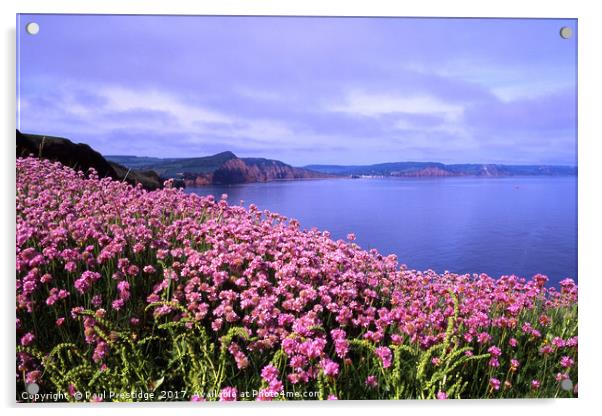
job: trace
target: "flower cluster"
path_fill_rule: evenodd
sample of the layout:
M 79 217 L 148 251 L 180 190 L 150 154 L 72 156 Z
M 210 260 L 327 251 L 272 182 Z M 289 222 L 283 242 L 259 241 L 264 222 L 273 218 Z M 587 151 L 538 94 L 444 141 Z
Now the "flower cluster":
M 154 319 L 177 320 L 191 319 L 208 329 L 210 337 L 218 342 L 230 328 L 243 327 L 250 337 L 228 344 L 228 355 L 239 372 L 260 372 L 263 399 L 277 396 L 288 386 L 340 379 L 356 364 L 370 363 L 351 350 L 352 339 L 370 344 L 381 367 L 358 378 L 358 391 L 380 393 L 382 375 L 393 370 L 395 346 L 404 345 L 424 351 L 445 341 L 450 317 L 455 317 L 453 332 L 458 347 L 470 346 L 475 353 L 488 354 L 488 384 L 469 391 L 492 395 L 502 391 L 500 379 L 522 371 L 536 371 L 527 362 L 552 356 L 557 361 L 548 367 L 567 375 L 576 365 L 577 341 L 576 330 L 559 331 L 564 314 L 576 314 L 577 286 L 571 278 L 561 281 L 559 289 L 546 286 L 547 277 L 538 275 L 529 280 L 512 275 L 495 279 L 486 275 L 463 275 L 411 270 L 399 264 L 395 255 L 383 256 L 375 250 L 364 251 L 354 241 L 354 234 L 335 242 L 327 231 L 303 230 L 297 221 L 255 207 L 229 206 L 225 198 L 201 197 L 170 187 L 151 192 L 109 179 L 99 179 L 93 171 L 88 175 L 46 160 L 27 158 L 17 160 L 16 297 L 18 344 L 46 348 L 65 342 L 79 342 L 82 333 L 97 365 L 104 365 L 112 346 L 95 332 L 95 319 L 108 319 L 137 334 L 152 333 Z M 26 353 L 18 354 L 18 377 L 39 380 L 41 366 Z M 266 364 L 258 370 L 257 362 L 281 350 L 286 364 L 278 368 Z M 221 386 L 220 400 L 236 400 L 240 386 Z M 551 372 L 549 378 L 529 381 L 532 390 L 543 389 L 545 383 L 556 382 Z M 83 310 L 94 310 L 98 316 L 81 319 Z M 428 362 L 438 369 L 442 362 L 436 356 Z M 448 398 L 442 388 L 435 397 Z M 482 385 L 483 381 L 476 376 L 472 382 Z

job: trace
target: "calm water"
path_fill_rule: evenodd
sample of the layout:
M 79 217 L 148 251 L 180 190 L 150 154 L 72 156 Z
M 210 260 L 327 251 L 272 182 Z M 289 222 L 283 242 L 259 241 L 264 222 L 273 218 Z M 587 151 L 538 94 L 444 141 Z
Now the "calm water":
M 419 270 L 432 269 L 438 272 L 447 270 L 458 273 L 483 272 L 495 277 L 505 274 L 514 274 L 527 277 L 540 273 L 548 275 L 552 284 L 566 277 L 577 278 L 577 177 L 513 177 L 508 178 L 358 179 L 338 179 L 276 182 L 228 186 L 211 186 L 186 190 L 202 195 L 212 194 L 219 198 L 222 193 L 228 193 L 230 204 L 237 204 L 243 199 L 245 206 L 253 202 L 261 209 L 268 209 L 299 220 L 303 228 L 315 227 L 330 231 L 335 239 L 344 238 L 352 231 L 356 234 L 358 244 L 366 249 L 376 248 L 383 254 L 396 253 L 400 262 Z

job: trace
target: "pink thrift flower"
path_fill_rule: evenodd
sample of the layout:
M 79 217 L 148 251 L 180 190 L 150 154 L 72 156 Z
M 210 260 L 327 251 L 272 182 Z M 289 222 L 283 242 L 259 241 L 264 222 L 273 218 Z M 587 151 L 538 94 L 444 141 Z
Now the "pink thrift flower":
M 555 351 L 554 350 L 551 344 L 546 344 L 542 346 L 541 346 L 539 350 L 540 352 L 541 353 L 545 355 L 550 354 Z
M 100 307 L 102 304 L 102 296 L 97 294 L 98 295 L 94 295 L 91 300 L 91 304 L 95 307 Z
M 370 388 L 375 388 L 378 386 L 378 382 L 376 377 L 373 375 L 368 375 L 365 381 L 365 385 L 369 387 Z
M 499 357 L 501 354 L 501 349 L 494 345 L 488 348 L 488 352 L 490 353 L 492 357 Z
M 391 350 L 387 347 L 379 347 L 375 349 L 375 351 L 376 355 L 380 358 L 383 368 L 388 368 L 391 366 L 392 360 L 392 355 Z
M 278 377 L 279 373 L 278 369 L 271 364 L 269 364 L 262 369 L 261 374 L 262 378 L 267 382 L 269 383 L 270 382 Z
M 37 370 L 35 370 L 27 373 L 25 378 L 25 382 L 29 384 L 36 383 L 37 383 L 41 376 L 41 371 Z
M 331 377 L 335 377 L 338 375 L 339 369 L 339 365 L 335 362 L 329 359 L 324 359 L 319 363 L 322 368 L 325 375 Z
M 151 274 L 156 272 L 156 269 L 151 265 L 147 265 L 143 267 L 143 272 L 146 274 Z
M 560 361 L 560 365 L 565 368 L 570 368 L 574 364 L 574 360 L 568 356 L 563 356 Z
M 560 382 L 566 379 L 569 379 L 569 374 L 567 373 L 560 373 L 560 372 L 556 374 L 555 379 L 556 381 Z
M 122 299 L 117 299 L 112 302 L 112 307 L 113 309 L 118 311 L 122 309 L 124 305 L 124 300 Z
M 496 368 L 500 366 L 499 360 L 497 358 L 493 357 L 489 360 L 488 364 L 490 367 L 494 367 Z
M 555 347 L 560 348 L 564 347 L 566 344 L 564 340 L 562 338 L 558 337 L 554 337 L 552 341 L 552 343 Z
M 30 345 L 34 342 L 35 338 L 35 336 L 30 332 L 27 333 L 21 337 L 20 342 L 20 343 L 22 346 L 26 346 Z
M 477 342 L 480 344 L 485 344 L 489 343 L 491 339 L 491 335 L 485 332 L 482 332 L 477 335 Z

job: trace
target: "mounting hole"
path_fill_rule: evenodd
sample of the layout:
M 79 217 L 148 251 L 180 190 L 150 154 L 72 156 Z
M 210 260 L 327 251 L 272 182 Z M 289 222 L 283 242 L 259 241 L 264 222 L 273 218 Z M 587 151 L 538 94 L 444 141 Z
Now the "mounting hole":
M 571 380 L 569 379 L 563 379 L 561 383 L 561 388 L 566 391 L 572 391 L 573 389 L 573 384 Z
M 568 39 L 572 37 L 572 29 L 569 27 L 562 27 L 560 30 L 560 36 L 564 39 Z
M 31 22 L 26 25 L 26 32 L 31 35 L 36 35 L 39 33 L 40 27 L 36 22 Z
M 39 385 L 35 383 L 29 383 L 27 384 L 26 385 L 26 390 L 30 395 L 34 395 L 38 393 L 39 391 Z

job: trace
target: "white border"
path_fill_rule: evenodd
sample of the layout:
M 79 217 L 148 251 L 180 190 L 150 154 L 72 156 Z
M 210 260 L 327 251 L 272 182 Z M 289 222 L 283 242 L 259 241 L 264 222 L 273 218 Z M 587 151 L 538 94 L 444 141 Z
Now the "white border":
M 596 13 L 596 1 L 576 0 L 506 0 L 502 1 L 460 0 L 385 1 L 381 0 L 223 0 L 219 1 L 161 0 L 99 0 L 80 2 L 65 0 L 22 0 L 18 2 L 4 0 L 0 2 L 2 31 L 1 81 L 2 85 L 2 159 L 1 167 L 2 201 L 0 263 L 2 267 L 2 332 L 4 340 L 0 344 L 0 389 L 3 407 L 7 407 L 8 413 L 35 415 L 49 412 L 70 415 L 87 411 L 84 407 L 54 406 L 40 408 L 14 405 L 14 282 L 14 184 L 15 80 L 15 13 L 102 13 L 125 14 L 203 14 L 385 16 L 493 17 L 534 17 L 579 18 L 579 252 L 580 302 L 579 400 L 531 400 L 423 402 L 351 402 L 268 404 L 193 406 L 186 403 L 173 406 L 124 405 L 94 406 L 93 413 L 99 415 L 120 414 L 143 411 L 149 415 L 169 412 L 188 413 L 243 413 L 247 416 L 276 412 L 297 415 L 325 411 L 364 414 L 373 409 L 387 414 L 418 413 L 451 415 L 473 413 L 496 415 L 527 411 L 549 415 L 586 412 L 597 404 L 602 370 L 600 363 L 602 347 L 599 316 L 602 302 L 596 297 L 602 293 L 597 259 L 601 251 L 601 223 L 602 207 L 600 193 L 601 165 L 601 87 L 602 15 Z

